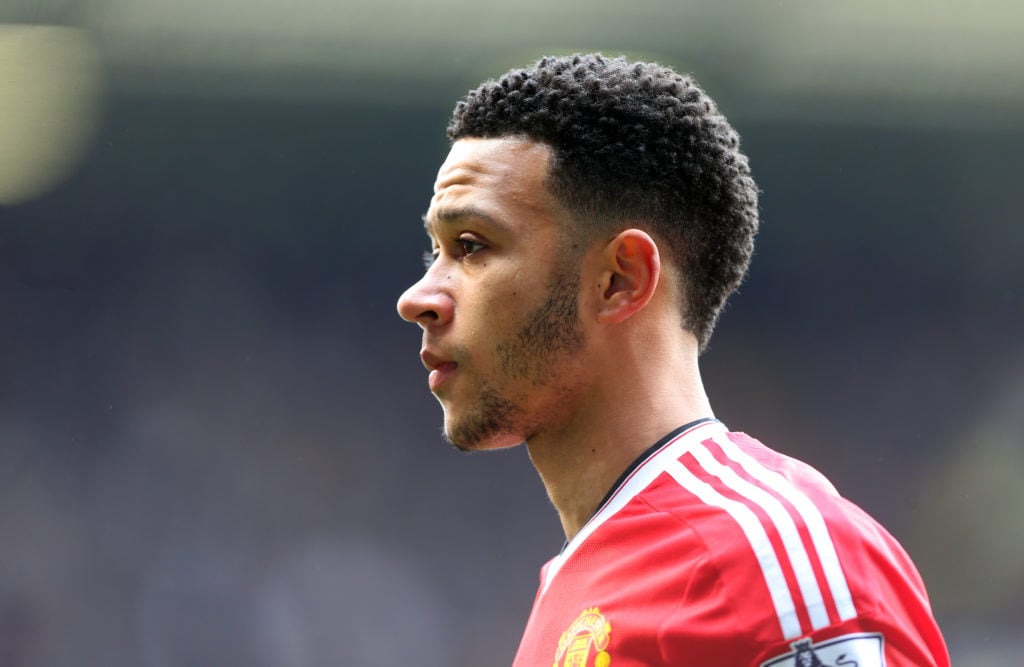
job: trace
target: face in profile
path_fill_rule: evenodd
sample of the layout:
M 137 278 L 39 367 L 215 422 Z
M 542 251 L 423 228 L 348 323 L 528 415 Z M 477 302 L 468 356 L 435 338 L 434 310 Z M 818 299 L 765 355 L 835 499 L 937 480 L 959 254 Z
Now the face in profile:
M 424 219 L 432 250 L 425 275 L 399 298 L 398 309 L 402 317 L 423 327 L 422 360 L 430 371 L 429 385 L 445 411 L 445 436 L 460 449 L 482 449 L 516 445 L 552 424 L 569 405 L 579 386 L 579 356 L 585 340 L 580 324 L 578 302 L 580 287 L 579 260 L 567 257 L 561 226 L 569 222 L 545 186 L 550 151 L 545 145 L 520 139 L 463 139 L 456 142 L 438 174 L 433 197 Z

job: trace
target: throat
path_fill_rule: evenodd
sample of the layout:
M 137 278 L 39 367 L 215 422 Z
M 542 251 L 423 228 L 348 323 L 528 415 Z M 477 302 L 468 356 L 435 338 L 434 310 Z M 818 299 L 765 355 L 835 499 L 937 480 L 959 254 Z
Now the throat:
M 593 515 L 622 474 L 630 465 L 634 457 L 627 453 L 628 448 L 615 445 L 609 442 L 588 442 L 575 446 L 569 443 L 528 442 L 527 447 L 531 460 L 543 482 L 550 500 L 557 510 L 567 541 L 571 539 Z
M 704 422 L 715 421 L 713 416 L 704 416 L 690 421 L 667 432 L 662 432 L 655 443 L 650 440 L 622 441 L 611 439 L 589 442 L 589 447 L 560 447 L 527 442 L 527 447 L 532 461 L 544 484 L 550 499 L 557 509 L 566 538 L 569 542 L 625 482 L 634 471 L 680 433 Z

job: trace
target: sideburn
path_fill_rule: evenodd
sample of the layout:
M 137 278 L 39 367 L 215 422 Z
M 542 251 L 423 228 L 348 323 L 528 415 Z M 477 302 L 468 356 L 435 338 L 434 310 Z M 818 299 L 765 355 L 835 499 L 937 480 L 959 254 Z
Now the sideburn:
M 574 267 L 569 270 L 559 270 L 549 285 L 547 297 L 526 319 L 522 327 L 509 341 L 499 344 L 496 351 L 503 371 L 512 377 L 526 379 L 536 384 L 544 384 L 551 362 L 573 355 L 582 349 L 585 341 L 579 319 L 579 301 L 580 281 L 578 261 L 562 262 L 559 258 L 559 267 Z

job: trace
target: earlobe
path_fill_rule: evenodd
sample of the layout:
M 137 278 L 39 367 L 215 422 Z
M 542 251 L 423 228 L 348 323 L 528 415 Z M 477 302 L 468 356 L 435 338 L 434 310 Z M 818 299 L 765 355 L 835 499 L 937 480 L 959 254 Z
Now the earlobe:
M 619 233 L 606 245 L 603 256 L 604 279 L 600 296 L 599 319 L 605 323 L 614 324 L 624 321 L 646 306 L 653 296 L 660 280 L 660 257 L 657 245 L 651 236 L 639 229 L 628 229 Z

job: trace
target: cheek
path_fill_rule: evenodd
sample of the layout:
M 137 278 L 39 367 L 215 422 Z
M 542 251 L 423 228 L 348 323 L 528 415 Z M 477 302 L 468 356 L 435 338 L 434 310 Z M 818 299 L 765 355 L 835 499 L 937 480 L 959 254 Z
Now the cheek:
M 484 262 L 473 266 L 462 279 L 460 299 L 462 306 L 463 324 L 477 343 L 482 342 L 478 336 L 491 341 L 490 347 L 499 340 L 514 334 L 531 312 L 541 304 L 547 296 L 549 287 L 544 276 L 547 272 L 540 259 L 525 265 L 511 257 L 490 257 Z
M 495 278 L 479 285 L 474 289 L 476 296 L 474 301 L 484 322 L 496 325 L 505 322 L 512 322 L 518 319 L 517 315 L 529 310 L 531 304 L 539 303 L 538 299 L 543 296 L 539 288 L 524 284 L 518 275 L 514 274 L 506 278 Z

